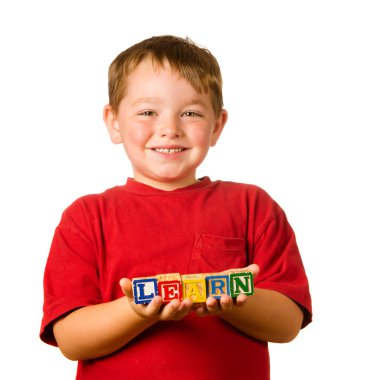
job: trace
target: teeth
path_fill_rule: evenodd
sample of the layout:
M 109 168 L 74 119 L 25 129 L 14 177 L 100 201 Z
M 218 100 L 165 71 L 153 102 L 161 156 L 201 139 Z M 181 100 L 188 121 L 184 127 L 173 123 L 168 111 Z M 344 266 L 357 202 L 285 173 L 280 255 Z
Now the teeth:
M 170 154 L 179 153 L 177 152 L 181 152 L 185 149 L 181 148 L 170 149 L 164 148 L 154 148 L 153 150 L 160 153 Z

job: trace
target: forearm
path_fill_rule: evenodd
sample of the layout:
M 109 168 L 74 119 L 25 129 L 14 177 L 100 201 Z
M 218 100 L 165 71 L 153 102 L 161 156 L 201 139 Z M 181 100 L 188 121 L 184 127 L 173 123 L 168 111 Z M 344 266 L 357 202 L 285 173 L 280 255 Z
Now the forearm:
M 230 312 L 221 314 L 222 318 L 237 328 L 250 336 L 260 340 L 271 342 L 282 343 L 288 342 L 294 339 L 300 330 L 303 318 L 303 312 L 297 304 L 286 296 L 274 291 L 256 288 L 254 295 L 249 297 L 246 303 L 240 308 L 235 308 Z
M 125 296 L 114 301 L 102 304 L 80 308 L 61 319 L 56 322 L 53 328 L 55 337 L 59 347 L 64 355 L 71 360 L 81 360 L 99 357 L 110 354 L 122 347 L 143 331 L 155 323 L 154 320 L 145 319 L 135 313 L 131 307 Z

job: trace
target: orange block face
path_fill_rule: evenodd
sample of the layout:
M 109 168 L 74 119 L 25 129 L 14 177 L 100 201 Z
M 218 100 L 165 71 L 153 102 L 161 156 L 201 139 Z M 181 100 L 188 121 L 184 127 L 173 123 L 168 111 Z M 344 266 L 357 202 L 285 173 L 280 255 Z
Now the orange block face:
M 206 292 L 206 282 L 204 274 L 193 274 L 189 275 L 182 275 L 183 294 L 183 298 L 191 298 L 194 303 L 198 303 L 205 302 L 207 297 Z
M 162 274 L 156 276 L 158 283 L 157 282 L 158 289 L 158 293 L 162 298 L 164 303 L 168 303 L 175 299 L 182 301 L 182 286 L 181 277 L 179 273 L 172 273 L 170 274 Z

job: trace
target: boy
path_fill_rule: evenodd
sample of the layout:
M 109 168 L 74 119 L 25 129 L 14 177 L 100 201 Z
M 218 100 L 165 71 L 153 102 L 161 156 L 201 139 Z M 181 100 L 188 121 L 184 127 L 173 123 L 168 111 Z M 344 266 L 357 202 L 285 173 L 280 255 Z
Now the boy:
M 104 120 L 114 144 L 122 143 L 133 167 L 134 179 L 129 178 L 125 186 L 119 186 L 98 194 L 81 197 L 65 211 L 53 239 L 44 277 L 45 299 L 41 338 L 44 342 L 58 346 L 67 358 L 79 361 L 77 379 L 259 379 L 269 379 L 269 359 L 267 342 L 289 342 L 311 321 L 311 302 L 306 277 L 293 232 L 282 209 L 262 190 L 256 186 L 219 181 L 213 182 L 207 177 L 196 180 L 196 170 L 207 154 L 209 147 L 215 145 L 227 120 L 227 112 L 223 109 L 222 80 L 218 63 L 208 50 L 197 46 L 189 40 L 170 36 L 161 36 L 144 40 L 121 53 L 111 64 L 109 72 L 109 103 L 104 109 Z M 147 305 L 136 304 L 133 299 L 131 278 L 166 273 L 202 273 L 228 271 L 235 268 L 245 268 L 252 271 L 255 279 L 255 294 L 251 296 L 239 295 L 236 300 L 224 294 L 220 300 L 209 297 L 205 303 L 195 304 L 189 299 L 164 304 L 158 295 Z

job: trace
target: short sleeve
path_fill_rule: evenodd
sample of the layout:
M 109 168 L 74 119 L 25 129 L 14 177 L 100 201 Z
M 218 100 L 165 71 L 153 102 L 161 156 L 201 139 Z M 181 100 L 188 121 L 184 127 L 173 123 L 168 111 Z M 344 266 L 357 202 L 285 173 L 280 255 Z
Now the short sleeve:
M 259 288 L 274 290 L 294 300 L 297 304 L 301 306 L 304 312 L 304 319 L 302 327 L 304 327 L 311 322 L 312 316 L 312 307 L 308 281 L 299 251 L 296 241 L 295 235 L 288 221 L 283 210 L 274 216 L 260 233 L 257 237 L 254 246 L 254 262 L 260 267 L 260 271 L 255 281 L 255 286 Z
M 74 223 L 72 217 L 65 214 L 60 224 L 56 229 L 53 239 L 44 274 L 44 297 L 43 316 L 40 333 L 41 339 L 46 343 L 53 345 L 57 345 L 52 330 L 53 322 L 58 318 L 78 308 L 91 305 L 97 304 L 101 302 L 101 297 L 99 283 L 99 274 L 97 262 L 96 247 L 88 236 L 81 229 L 78 224 Z

